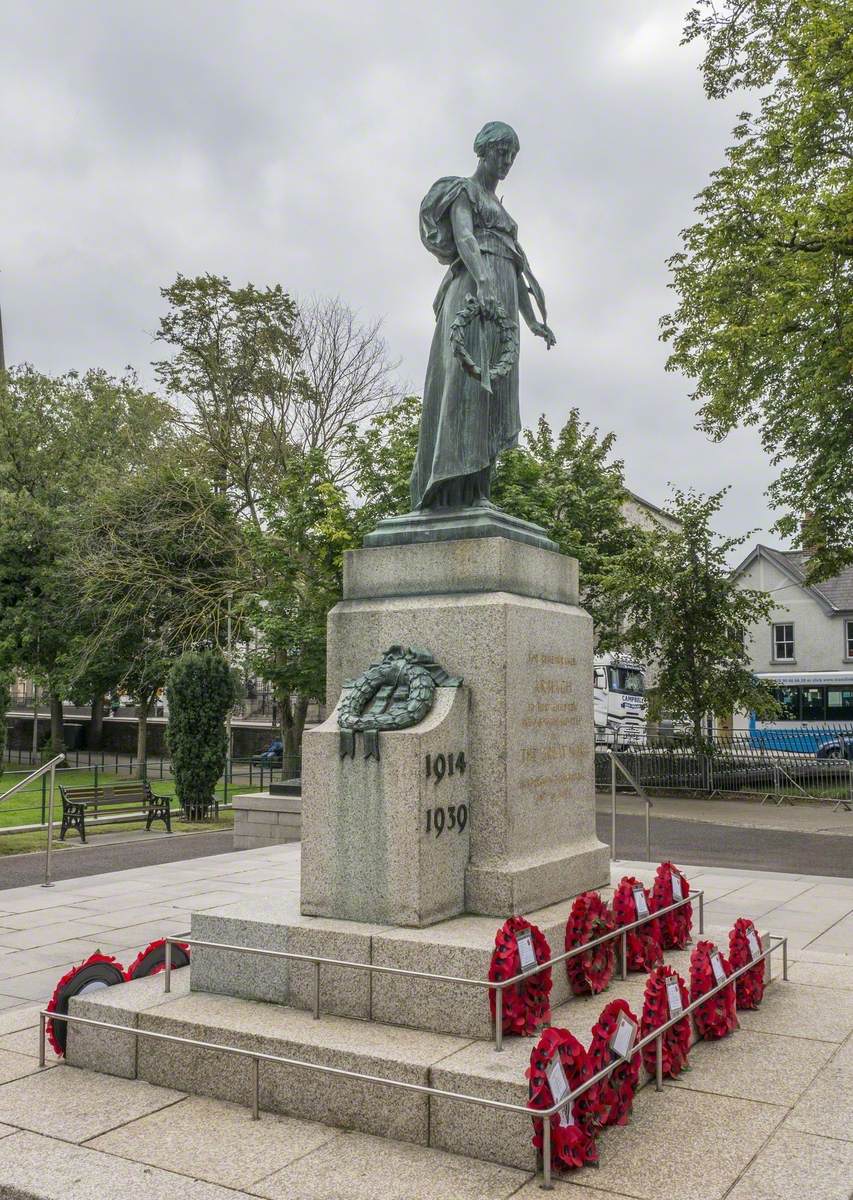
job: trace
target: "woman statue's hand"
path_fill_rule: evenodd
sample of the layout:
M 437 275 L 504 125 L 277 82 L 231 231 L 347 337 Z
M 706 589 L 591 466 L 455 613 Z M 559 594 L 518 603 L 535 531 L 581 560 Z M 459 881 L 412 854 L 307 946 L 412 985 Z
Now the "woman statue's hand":
M 556 344 L 556 337 L 546 323 L 536 322 L 530 326 L 531 330 L 535 336 L 540 337 L 544 339 L 548 350 Z
M 494 284 L 489 277 L 479 283 L 477 291 L 477 298 L 486 316 L 492 319 L 497 319 L 498 299 Z

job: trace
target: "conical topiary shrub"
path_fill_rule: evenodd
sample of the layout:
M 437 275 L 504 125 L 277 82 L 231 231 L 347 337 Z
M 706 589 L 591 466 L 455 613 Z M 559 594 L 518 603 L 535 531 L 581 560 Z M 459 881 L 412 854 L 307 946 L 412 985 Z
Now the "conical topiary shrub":
M 178 797 L 188 820 L 203 820 L 213 804 L 215 786 L 226 765 L 227 751 L 226 715 L 236 699 L 233 678 L 227 662 L 219 651 L 208 650 L 200 652 L 187 652 L 177 659 L 169 675 L 166 691 L 169 708 L 169 718 L 167 738 Z

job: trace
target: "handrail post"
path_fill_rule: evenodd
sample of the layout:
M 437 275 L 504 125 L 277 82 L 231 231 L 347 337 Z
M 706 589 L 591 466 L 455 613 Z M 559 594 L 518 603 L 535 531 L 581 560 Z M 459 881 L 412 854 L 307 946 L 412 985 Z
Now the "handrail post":
M 659 1034 L 656 1040 L 655 1046 L 656 1064 L 655 1068 L 656 1076 L 656 1091 L 660 1093 L 663 1089 L 663 1057 L 662 1034 Z
M 39 1015 L 39 1054 L 38 1061 L 40 1069 L 45 1067 L 45 1050 L 46 1020 L 45 1015 L 42 1010 Z
M 611 860 L 617 860 L 616 849 L 616 764 L 612 749 L 610 753 L 611 778 Z
M 646 861 L 650 863 L 652 861 L 651 856 L 650 823 L 650 812 L 651 804 L 647 797 L 646 799 L 645 810 L 645 827 L 646 849 Z
M 49 800 L 48 807 L 47 837 L 45 866 L 45 876 L 42 887 L 52 887 L 51 874 L 52 835 L 54 808 L 55 784 L 55 762 L 52 762 L 50 772 Z
M 503 1050 L 503 988 L 499 986 L 496 990 L 496 1006 L 495 1029 L 495 1048 L 498 1053 Z
M 704 933 L 704 891 L 702 890 L 699 894 L 699 932 L 700 934 Z
M 787 942 L 787 936 L 782 941 L 783 976 L 783 981 L 788 981 L 788 965 Z
M 318 959 L 313 962 L 313 1017 L 316 1021 L 320 1016 L 320 963 Z
M 551 1174 L 551 1128 L 550 1115 L 543 1117 L 543 1148 L 542 1152 L 543 1164 L 543 1177 L 542 1190 L 553 1190 L 553 1184 Z
M 621 978 L 622 982 L 627 980 L 627 933 L 623 931 L 621 938 L 621 952 L 620 954 Z
M 170 993 L 171 989 L 172 953 L 172 944 L 170 940 L 166 938 L 165 945 L 164 982 L 164 989 L 165 993 Z
M 259 1059 L 256 1057 L 252 1059 L 252 1119 L 256 1121 L 259 1120 Z

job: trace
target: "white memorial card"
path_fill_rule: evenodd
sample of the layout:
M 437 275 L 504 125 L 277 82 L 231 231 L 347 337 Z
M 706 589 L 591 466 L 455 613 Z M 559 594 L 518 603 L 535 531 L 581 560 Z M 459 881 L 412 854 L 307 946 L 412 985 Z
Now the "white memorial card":
M 754 928 L 750 928 L 746 933 L 750 955 L 752 960 L 757 959 L 761 953 L 761 947 L 756 932 Z
M 531 930 L 527 929 L 521 931 L 516 934 L 516 939 L 519 955 L 521 970 L 524 971 L 530 968 L 537 965 L 537 960 L 533 942 Z
M 570 1087 L 558 1052 L 546 1068 L 546 1073 L 554 1103 L 559 1103 L 570 1094 Z M 559 1113 L 559 1124 L 565 1128 L 574 1124 L 573 1104 L 569 1101 Z
M 684 898 L 680 876 L 673 872 L 671 874 L 671 884 L 672 888 L 673 902 L 679 901 Z
M 710 962 L 716 983 L 721 984 L 728 978 L 718 950 L 714 951 L 710 956 Z
M 637 1031 L 637 1025 L 623 1011 L 619 1015 L 617 1027 L 610 1040 L 609 1047 L 615 1057 L 622 1058 L 628 1058 L 634 1043 Z
M 644 890 L 641 886 L 633 889 L 633 893 L 638 919 L 644 918 L 649 916 L 649 909 Z
M 670 1018 L 674 1017 L 683 1011 L 680 989 L 677 979 L 673 978 L 668 978 L 666 982 L 666 987 Z

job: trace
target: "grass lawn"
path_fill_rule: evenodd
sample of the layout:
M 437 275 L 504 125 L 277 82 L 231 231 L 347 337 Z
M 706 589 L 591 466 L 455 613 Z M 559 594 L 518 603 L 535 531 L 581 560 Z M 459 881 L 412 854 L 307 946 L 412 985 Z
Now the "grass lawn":
M 41 851 L 46 849 L 47 830 L 40 830 L 22 833 L 6 834 L 0 828 L 0 856 Z M 233 811 L 220 812 L 219 819 L 195 823 L 178 820 L 172 817 L 172 833 L 194 833 L 233 828 Z M 105 834 L 125 833 L 129 835 L 136 834 L 143 838 L 147 836 L 143 823 L 136 821 L 94 826 L 87 824 L 87 845 Z M 62 851 L 73 845 L 79 845 L 80 841 L 76 830 L 69 831 L 64 842 L 59 841 L 59 824 L 54 827 L 53 851 Z M 165 828 L 160 821 L 152 826 L 151 833 L 165 833 Z

